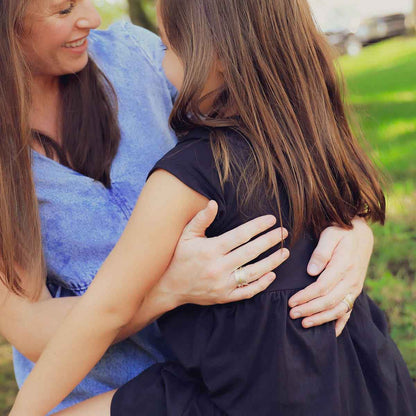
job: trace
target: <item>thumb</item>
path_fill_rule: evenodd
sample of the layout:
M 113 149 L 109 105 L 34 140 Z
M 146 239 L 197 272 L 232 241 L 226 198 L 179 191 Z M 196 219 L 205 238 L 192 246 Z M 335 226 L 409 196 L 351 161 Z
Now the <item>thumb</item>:
M 326 268 L 328 264 L 334 256 L 337 248 L 340 243 L 342 239 L 344 232 L 339 232 L 339 229 L 336 227 L 329 227 L 322 232 L 317 246 L 314 251 L 312 255 L 307 268 L 308 274 L 312 276 L 316 276 L 322 272 Z
M 193 219 L 189 222 L 185 229 L 183 233 L 182 238 L 187 239 L 198 237 L 204 237 L 206 229 L 211 225 L 215 218 L 217 214 L 218 210 L 218 205 L 215 201 L 211 200 L 204 209 L 197 213 Z

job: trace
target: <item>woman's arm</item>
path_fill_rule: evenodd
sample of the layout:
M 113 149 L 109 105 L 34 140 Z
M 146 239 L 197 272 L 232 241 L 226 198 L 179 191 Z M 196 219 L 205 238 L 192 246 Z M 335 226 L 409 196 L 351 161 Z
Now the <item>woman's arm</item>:
M 68 313 L 76 303 L 78 299 L 74 297 L 69 298 L 52 299 L 45 285 L 41 298 L 37 302 L 33 302 L 26 298 L 17 295 L 8 291 L 4 285 L 0 284 L 0 333 L 19 351 L 27 358 L 34 362 L 38 359 L 41 353 L 52 336 Z
M 213 238 L 205 238 L 205 232 L 216 216 L 218 206 L 211 202 L 204 210 L 200 211 L 185 228 L 181 236 L 172 261 L 163 277 L 146 297 L 142 305 L 128 325 L 123 328 L 116 337 L 115 342 L 128 338 L 164 313 L 183 303 L 209 304 L 230 302 L 251 297 L 263 290 L 270 284 L 268 273 L 275 268 L 280 260 L 278 255 L 271 256 L 265 261 L 258 262 L 252 265 L 251 284 L 244 288 L 236 289 L 231 275 L 234 269 L 249 262 L 256 253 L 260 254 L 274 246 L 279 239 L 273 239 L 273 233 L 268 233 L 256 238 L 258 234 L 265 232 L 275 221 L 269 216 L 257 218 L 221 236 Z M 45 285 L 41 297 L 36 303 L 8 291 L 4 286 L 0 284 L 0 333 L 18 350 L 32 362 L 36 362 L 51 338 L 74 305 L 79 301 L 80 297 L 52 298 Z M 235 262 L 231 262 L 231 257 L 235 258 Z M 28 274 L 24 279 L 31 279 Z
M 69 314 L 43 354 L 18 395 L 12 415 L 44 415 L 61 401 L 82 379 L 100 358 L 122 328 L 130 321 L 150 290 L 169 265 L 182 230 L 195 214 L 206 205 L 207 199 L 187 187 L 171 175 L 163 171 L 157 171 L 150 178 L 144 188 L 124 233 L 98 273 L 87 292 Z

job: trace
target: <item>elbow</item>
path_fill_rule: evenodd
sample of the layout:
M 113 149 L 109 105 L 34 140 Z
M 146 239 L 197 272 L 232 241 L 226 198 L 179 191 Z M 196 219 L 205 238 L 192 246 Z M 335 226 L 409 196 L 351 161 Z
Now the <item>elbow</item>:
M 32 352 L 34 351 L 30 351 L 28 352 L 22 352 L 22 355 L 33 363 L 36 363 L 39 359 L 41 355 L 42 352 L 40 351 Z

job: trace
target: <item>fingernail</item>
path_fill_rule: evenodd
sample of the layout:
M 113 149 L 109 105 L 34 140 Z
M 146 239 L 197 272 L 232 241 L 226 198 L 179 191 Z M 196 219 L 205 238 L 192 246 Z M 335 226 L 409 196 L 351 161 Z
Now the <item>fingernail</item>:
M 300 317 L 301 315 L 301 313 L 299 312 L 294 312 L 292 315 L 294 320 L 295 319 L 296 319 Z
M 294 307 L 298 305 L 298 302 L 294 300 L 289 300 L 289 307 L 293 308 Z
M 288 258 L 290 253 L 288 249 L 282 249 L 282 256 L 285 260 L 286 259 Z
M 309 320 L 308 321 L 304 321 L 303 326 L 305 327 L 309 327 L 313 325 L 313 321 Z
M 320 269 L 318 265 L 315 263 L 311 263 L 308 267 L 308 273 L 313 275 L 319 273 Z

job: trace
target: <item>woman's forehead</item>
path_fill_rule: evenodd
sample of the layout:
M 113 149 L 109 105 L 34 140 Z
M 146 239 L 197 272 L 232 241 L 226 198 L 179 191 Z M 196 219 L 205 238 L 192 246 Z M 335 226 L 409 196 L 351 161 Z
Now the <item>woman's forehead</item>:
M 37 8 L 40 10 L 51 10 L 58 9 L 63 7 L 67 7 L 68 3 L 71 1 L 67 0 L 30 0 L 29 5 L 33 8 Z

